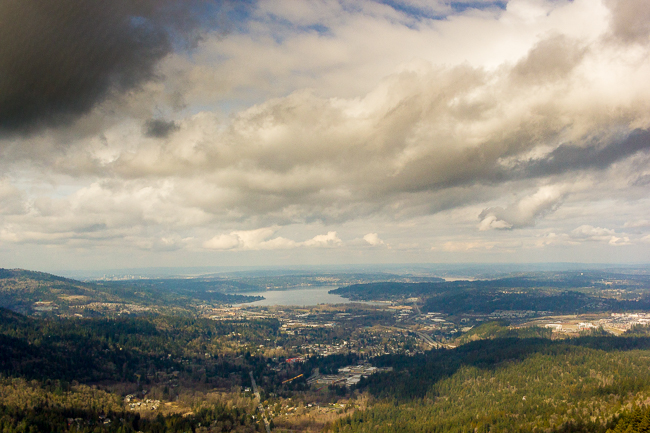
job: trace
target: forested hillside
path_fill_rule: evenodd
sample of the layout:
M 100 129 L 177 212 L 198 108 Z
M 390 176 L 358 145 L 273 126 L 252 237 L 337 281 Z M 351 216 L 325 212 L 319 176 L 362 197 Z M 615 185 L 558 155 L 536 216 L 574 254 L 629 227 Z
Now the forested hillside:
M 353 300 L 403 300 L 409 298 L 419 298 L 422 302 L 422 312 L 440 312 L 452 315 L 462 313 L 476 313 L 489 314 L 499 310 L 517 310 L 546 311 L 561 314 L 575 314 L 608 311 L 650 310 L 650 278 L 646 275 L 637 275 L 597 272 L 570 272 L 565 273 L 551 273 L 527 274 L 489 280 L 410 283 L 398 282 L 386 282 L 350 285 L 330 291 Z
M 238 355 L 250 347 L 256 347 L 278 332 L 278 321 L 224 322 L 177 316 L 152 316 L 90 319 L 58 318 L 41 319 L 28 317 L 0 308 L 0 432 L 76 431 L 81 432 L 157 432 L 202 431 L 201 427 L 210 427 L 210 431 L 260 431 L 260 425 L 254 418 L 250 399 L 236 407 L 223 401 L 211 402 L 197 401 L 185 409 L 186 414 L 168 411 L 141 418 L 140 412 L 126 409 L 122 395 L 98 389 L 95 384 L 104 384 L 104 388 L 131 390 L 143 398 L 147 391 L 151 398 L 175 401 L 181 392 L 200 392 L 215 388 L 228 389 L 243 383 L 249 384 L 249 372 L 262 373 L 267 361 L 265 357 Z M 248 343 L 241 348 L 239 341 Z
M 132 282 L 86 283 L 39 273 L 2 270 L 3 299 L 23 299 L 12 306 L 30 310 L 28 316 L 0 307 L 0 430 L 10 432 L 51 431 L 73 432 L 262 431 L 262 415 L 276 420 L 277 431 L 387 432 L 601 432 L 646 432 L 647 404 L 650 400 L 650 336 L 646 314 L 611 315 L 612 310 L 642 310 L 648 299 L 644 276 L 611 282 L 581 275 L 527 276 L 496 280 L 416 283 L 389 282 L 350 286 L 339 290 L 353 296 L 400 300 L 389 305 L 346 305 L 308 308 L 217 308 L 197 315 L 191 307 L 212 300 L 227 284 L 199 280 L 191 281 L 155 280 Z M 64 313 L 89 300 L 101 304 L 127 303 L 143 307 L 138 314 L 107 314 L 88 317 Z M 571 332 L 559 332 L 533 325 L 557 320 L 546 311 L 566 313 L 604 311 Z M 486 312 L 536 309 L 546 321 L 531 321 L 527 311 L 523 318 L 492 320 Z M 611 320 L 623 320 L 613 336 L 600 327 Z M 443 344 L 430 340 L 434 331 L 450 327 Z M 341 371 L 377 371 L 339 378 Z M 251 392 L 251 377 L 256 377 L 260 397 Z M 584 319 L 565 315 L 576 323 Z M 244 282 L 237 290 L 249 289 Z
M 72 385 L 53 382 L 43 386 L 19 379 L 0 379 L 0 430 L 4 433 L 44 432 L 117 433 L 144 432 L 161 433 L 206 431 L 233 432 L 253 432 L 260 431 L 252 416 L 243 409 L 234 408 L 223 405 L 215 405 L 211 407 L 201 407 L 187 416 L 176 414 L 146 418 L 137 413 L 125 411 L 120 398 L 115 395 L 83 385 Z
M 26 314 L 57 315 L 71 315 L 78 314 L 88 316 L 104 315 L 119 311 L 123 314 L 138 313 L 149 311 L 164 312 L 176 312 L 191 311 L 195 305 L 202 303 L 223 304 L 249 302 L 264 298 L 224 293 L 230 289 L 234 291 L 249 291 L 255 288 L 241 283 L 192 279 L 141 280 L 112 282 L 82 282 L 45 273 L 15 269 L 0 269 L 0 308 L 5 308 Z
M 64 319 L 42 320 L 28 318 L 0 308 L 0 373 L 8 376 L 23 377 L 28 379 L 91 382 L 110 380 L 135 382 L 138 377 L 146 378 L 150 372 L 175 370 L 190 373 L 199 367 L 218 383 L 220 377 L 243 371 L 241 365 L 234 365 L 222 356 L 233 352 L 233 341 L 227 337 L 234 333 L 251 345 L 258 345 L 276 334 L 279 324 L 275 321 L 259 321 L 251 323 L 220 322 L 198 318 L 163 316 L 111 319 Z
M 416 356 L 389 356 L 377 358 L 376 365 L 394 367 L 394 372 L 371 376 L 361 381 L 358 387 L 369 392 L 377 398 L 376 404 L 366 411 L 360 411 L 333 424 L 331 432 L 414 432 L 517 431 L 604 431 L 616 424 L 618 415 L 650 399 L 650 336 L 584 336 L 573 339 L 554 341 L 544 338 L 518 338 L 507 336 L 470 342 L 452 350 L 439 350 Z

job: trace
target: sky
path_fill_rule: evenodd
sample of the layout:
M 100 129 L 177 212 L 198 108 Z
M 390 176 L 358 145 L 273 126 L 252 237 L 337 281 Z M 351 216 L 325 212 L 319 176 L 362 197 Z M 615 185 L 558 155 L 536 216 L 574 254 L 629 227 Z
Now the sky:
M 650 5 L 647 0 L 500 1 L 398 0 L 311 0 L 219 1 L 195 0 L 59 0 L 5 0 L 0 8 L 0 266 L 41 270 L 181 266 L 243 266 L 376 263 L 527 263 L 539 262 L 648 263 L 650 259 Z

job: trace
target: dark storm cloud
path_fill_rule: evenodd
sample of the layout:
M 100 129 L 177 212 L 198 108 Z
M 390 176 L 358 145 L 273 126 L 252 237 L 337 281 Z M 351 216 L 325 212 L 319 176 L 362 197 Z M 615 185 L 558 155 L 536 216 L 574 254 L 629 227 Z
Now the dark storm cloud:
M 478 185 L 496 185 L 511 181 L 542 178 L 579 172 L 588 170 L 595 171 L 608 169 L 613 164 L 641 152 L 650 150 L 650 130 L 637 129 L 620 139 L 616 140 L 600 138 L 586 144 L 569 143 L 561 145 L 538 159 L 528 159 L 514 163 L 508 163 L 508 156 L 523 154 L 533 146 L 521 146 L 517 143 L 534 143 L 536 138 L 527 132 L 517 133 L 506 140 L 479 147 L 461 151 L 443 150 L 410 162 L 407 167 L 396 176 L 390 177 L 390 182 L 376 182 L 369 188 L 387 192 L 412 192 Z M 518 145 L 523 149 L 517 153 Z
M 219 9 L 218 5 L 198 0 L 113 0 L 109 1 L 89 0 L 32 0 L 3 0 L 0 4 L 0 132 L 27 132 L 40 127 L 65 124 L 86 113 L 94 106 L 114 93 L 129 90 L 154 77 L 154 65 L 177 45 L 194 37 L 204 15 Z
M 615 141 L 603 146 L 598 143 L 586 146 L 562 145 L 553 150 L 545 159 L 529 163 L 518 172 L 528 177 L 536 177 L 560 174 L 576 170 L 593 169 L 604 169 L 616 162 L 622 160 L 639 152 L 650 149 L 650 130 L 636 129 L 621 141 Z
M 158 138 L 164 138 L 168 137 L 171 133 L 179 129 L 179 126 L 175 122 L 171 121 L 167 121 L 159 119 L 151 119 L 146 122 L 144 126 L 144 132 L 147 137 Z

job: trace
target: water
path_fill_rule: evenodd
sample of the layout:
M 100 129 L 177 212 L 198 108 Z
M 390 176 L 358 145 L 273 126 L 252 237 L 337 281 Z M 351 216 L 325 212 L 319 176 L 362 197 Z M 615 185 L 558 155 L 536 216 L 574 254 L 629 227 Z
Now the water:
M 330 294 L 327 292 L 340 286 L 323 286 L 325 287 L 310 288 L 306 289 L 302 288 L 278 291 L 248 292 L 244 295 L 263 296 L 264 300 L 238 305 L 245 306 L 271 306 L 280 305 L 303 306 L 312 306 L 320 304 L 336 304 L 349 303 L 350 300 L 335 294 Z

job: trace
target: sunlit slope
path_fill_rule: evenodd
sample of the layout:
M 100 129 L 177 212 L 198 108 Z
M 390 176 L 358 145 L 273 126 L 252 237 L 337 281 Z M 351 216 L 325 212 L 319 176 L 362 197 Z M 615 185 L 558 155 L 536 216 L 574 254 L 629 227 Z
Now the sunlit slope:
M 186 309 L 200 303 L 236 303 L 250 301 L 263 298 L 223 293 L 222 285 L 208 281 L 175 279 L 157 280 L 140 280 L 133 282 L 82 282 L 45 273 L 18 269 L 0 269 L 0 307 L 6 308 L 26 314 L 103 314 L 117 311 L 116 305 L 121 305 L 122 312 L 131 313 L 164 309 Z
M 380 399 L 374 407 L 334 424 L 332 430 L 338 432 L 387 432 L 534 431 L 538 429 L 549 431 L 570 427 L 568 431 L 602 431 L 611 426 L 615 416 L 633 403 L 643 403 L 650 395 L 650 339 L 646 337 L 583 337 L 561 342 L 540 338 L 501 338 L 471 342 L 454 350 L 442 350 L 415 357 L 387 357 L 382 364 L 393 365 L 395 372 L 362 381 L 361 387 Z

